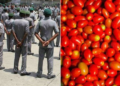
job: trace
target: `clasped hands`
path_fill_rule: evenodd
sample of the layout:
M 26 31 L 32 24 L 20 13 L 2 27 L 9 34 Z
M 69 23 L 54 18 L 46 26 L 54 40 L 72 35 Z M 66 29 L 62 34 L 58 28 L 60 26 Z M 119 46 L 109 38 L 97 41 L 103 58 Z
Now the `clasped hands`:
M 49 45 L 50 42 L 48 41 L 43 41 L 42 44 L 44 48 L 46 46 Z

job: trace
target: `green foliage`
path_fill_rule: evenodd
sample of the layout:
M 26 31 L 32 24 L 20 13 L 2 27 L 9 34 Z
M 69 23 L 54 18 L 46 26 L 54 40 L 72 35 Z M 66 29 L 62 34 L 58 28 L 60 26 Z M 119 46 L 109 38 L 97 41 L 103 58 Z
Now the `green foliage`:
M 0 0 L 0 3 L 4 3 L 2 4 L 12 1 L 10 0 Z

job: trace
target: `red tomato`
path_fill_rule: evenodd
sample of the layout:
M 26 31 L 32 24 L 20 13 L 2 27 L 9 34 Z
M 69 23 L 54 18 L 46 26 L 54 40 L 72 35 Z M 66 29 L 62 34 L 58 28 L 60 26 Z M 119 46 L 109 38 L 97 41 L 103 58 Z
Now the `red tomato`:
M 120 17 L 117 17 L 113 19 L 112 26 L 113 29 L 116 29 L 120 27 Z
M 105 71 L 103 70 L 99 70 L 98 73 L 98 78 L 102 79 L 103 80 L 107 79 L 107 75 Z
M 80 84 L 82 84 L 86 82 L 86 77 L 82 75 L 83 76 L 80 76 L 75 79 L 75 83 Z
M 93 32 L 98 35 L 102 35 L 103 31 L 101 27 L 102 26 L 96 25 L 95 25 L 93 29 Z
M 72 49 L 69 47 L 65 47 L 64 51 L 65 49 L 65 54 L 69 56 L 73 55 L 72 54 Z
M 65 15 L 61 15 L 61 21 L 64 22 L 67 20 L 67 16 Z
M 68 14 L 66 15 L 67 19 L 74 19 L 76 17 L 72 14 Z
M 115 12 L 111 14 L 110 17 L 112 19 L 113 19 L 120 16 L 120 13 L 119 12 Z
M 90 49 L 86 49 L 84 52 L 84 58 L 89 61 L 92 59 L 92 53 Z
M 62 0 L 63 5 L 68 3 L 69 0 Z
M 71 11 L 73 11 L 71 12 L 75 15 L 81 15 L 83 11 L 82 12 L 82 8 L 78 6 L 74 6 Z
M 69 68 L 71 65 L 71 60 L 69 56 L 66 56 L 63 60 L 63 67 Z
M 112 29 L 110 28 L 106 28 L 105 30 L 105 34 L 108 35 L 112 35 Z
M 62 83 L 60 84 L 67 85 L 69 80 L 69 79 L 62 78 L 61 82 L 62 80 Z
M 102 2 L 102 0 L 95 0 L 93 4 L 93 5 L 95 8 L 96 9 L 97 9 L 101 6 Z
M 107 34 L 104 38 L 104 41 L 108 43 L 111 41 L 111 37 L 108 35 Z
M 116 40 L 120 41 L 120 30 L 116 29 L 113 31 L 113 34 L 116 39 Z
M 67 8 L 67 5 L 62 5 L 62 7 L 61 8 L 65 10 L 67 10 L 68 6 Z
M 77 67 L 77 66 L 80 61 L 81 60 L 76 59 L 74 60 L 72 60 L 71 65 L 73 67 Z
M 102 66 L 103 71 L 104 70 L 108 70 L 109 68 L 109 64 L 108 63 L 104 63 L 104 66 Z
M 88 13 L 86 16 L 87 21 L 88 20 L 92 20 L 93 18 L 93 14 L 92 13 Z
M 120 5 L 120 0 L 115 0 L 114 3 L 116 5 Z
M 112 86 L 114 82 L 114 78 L 109 78 L 105 81 L 105 85 L 108 86 Z
M 81 36 L 85 39 L 87 39 L 88 34 L 84 32 L 82 32 Z
M 120 53 L 116 53 L 118 54 L 115 54 L 115 60 L 118 62 L 120 62 Z
M 94 1 L 95 0 L 89 0 L 85 3 L 85 7 L 90 6 L 88 5 L 93 5 Z
M 105 26 L 109 28 L 111 27 L 112 21 L 110 18 L 107 18 L 105 21 Z
M 90 33 L 89 38 L 91 41 L 99 41 L 100 40 L 100 36 L 99 35 L 91 34 Z
M 86 20 L 82 20 L 78 22 L 78 27 L 80 28 L 84 28 L 86 25 L 87 27 L 88 21 Z
M 81 20 L 85 20 L 87 19 L 83 16 L 76 16 L 74 19 L 76 22 Z
M 75 86 L 75 81 L 72 80 L 68 82 L 68 86 Z
M 117 75 L 117 71 L 112 69 L 108 69 L 107 71 L 107 75 L 110 77 L 115 77 Z
M 63 9 L 61 9 L 61 15 L 66 15 L 66 11 Z
M 92 82 L 87 82 L 83 85 L 86 86 L 94 86 Z
M 99 48 L 100 46 L 100 42 L 96 41 L 98 42 L 92 42 L 91 47 L 94 48 Z
M 67 47 L 69 44 L 69 40 L 67 36 L 63 36 L 61 39 L 61 46 L 63 47 Z
M 93 33 L 92 26 L 86 26 L 83 30 L 84 32 L 88 34 L 92 34 Z
M 104 5 L 108 12 L 112 13 L 115 12 L 115 5 L 110 1 L 105 1 Z
M 90 4 L 87 8 L 88 12 L 93 13 L 95 12 L 95 7 L 91 5 Z
M 71 59 L 79 59 L 80 57 L 80 52 L 78 50 L 74 50 L 71 56 Z
M 104 21 L 104 17 L 102 16 L 101 16 L 97 15 L 99 16 L 94 16 L 93 19 L 94 24 L 95 23 L 99 23 Z
M 101 86 L 99 81 L 95 81 L 93 82 L 94 86 Z
M 95 56 L 98 55 L 102 53 L 102 49 L 100 48 L 95 48 L 92 50 L 92 54 Z
M 88 45 L 84 43 L 84 44 L 81 45 L 81 49 L 80 49 L 82 52 L 86 50 L 87 48 L 88 50 Z
M 120 12 L 120 6 L 119 4 L 116 8 L 116 11 L 119 12 Z
M 75 68 L 71 70 L 71 77 L 77 78 L 76 77 L 80 76 L 81 72 L 82 71 L 78 68 Z
M 66 78 L 64 79 L 69 79 L 70 77 L 70 72 L 68 68 L 62 67 L 61 70 L 61 77 Z
M 120 75 L 118 75 L 115 79 L 115 85 L 119 86 L 120 84 Z
M 81 39 L 77 38 L 79 37 L 73 36 L 73 38 L 72 36 L 70 40 L 74 43 L 78 45 L 81 45 L 82 43 Z
M 63 36 L 67 34 L 67 29 L 64 25 L 62 28 L 61 26 L 61 36 Z
M 102 12 L 103 16 L 106 18 L 110 17 L 109 16 L 109 12 L 105 9 L 103 7 Z
M 75 36 L 79 34 L 77 33 L 79 33 L 77 29 L 73 29 L 69 32 L 68 36 Z
M 120 50 L 120 46 L 118 42 L 111 42 L 111 46 L 114 50 L 119 51 Z
M 93 61 L 96 65 L 103 66 L 104 65 L 104 61 L 100 58 L 94 58 Z
M 98 73 L 98 69 L 96 65 L 95 64 L 91 64 L 93 65 L 90 65 L 89 70 L 90 74 L 93 75 L 97 75 Z
M 77 46 L 76 45 L 76 44 L 71 41 L 69 41 L 69 43 L 68 47 L 73 50 L 75 50 Z
M 61 56 L 64 56 L 65 54 L 64 50 L 62 48 L 61 50 Z
M 107 61 L 108 57 L 103 53 L 102 53 L 100 54 L 99 54 L 94 57 L 99 58 L 100 58 L 105 61 Z
M 94 76 L 89 74 L 86 76 L 86 81 L 91 82 L 95 81 L 94 80 Z
M 90 46 L 92 42 L 92 41 L 87 39 L 84 43 L 88 45 L 89 48 Z
M 116 61 L 112 61 L 112 63 L 111 61 L 109 65 L 110 67 L 110 68 L 117 71 L 120 70 L 120 63 Z
M 112 48 L 108 48 L 106 52 L 106 54 L 109 58 L 110 57 L 114 56 L 115 52 L 116 51 Z
M 100 8 L 102 7 L 98 8 L 97 12 L 98 14 L 102 14 L 102 8 Z
M 83 8 L 84 6 L 84 2 L 81 0 L 73 0 L 74 4 Z
M 69 27 L 72 28 L 76 28 L 76 22 L 74 20 L 68 19 L 66 22 Z
M 71 8 L 75 6 L 73 2 L 72 1 L 68 1 L 68 5 L 67 3 L 68 8 Z

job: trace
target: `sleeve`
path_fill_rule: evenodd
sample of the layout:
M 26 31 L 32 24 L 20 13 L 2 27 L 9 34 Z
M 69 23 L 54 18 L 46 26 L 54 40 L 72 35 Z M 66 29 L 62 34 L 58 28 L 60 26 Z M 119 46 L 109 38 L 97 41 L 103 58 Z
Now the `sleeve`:
M 57 25 L 55 21 L 54 24 L 54 31 L 55 33 L 59 33 L 59 30 Z
M 40 23 L 39 21 L 35 29 L 35 33 L 39 33 L 40 29 Z
M 4 28 L 3 24 L 0 24 L 0 34 L 3 33 L 4 33 Z
M 13 21 L 12 30 L 14 32 L 15 32 L 14 27 L 14 23 Z
M 25 31 L 25 33 L 29 33 L 29 22 L 27 20 Z

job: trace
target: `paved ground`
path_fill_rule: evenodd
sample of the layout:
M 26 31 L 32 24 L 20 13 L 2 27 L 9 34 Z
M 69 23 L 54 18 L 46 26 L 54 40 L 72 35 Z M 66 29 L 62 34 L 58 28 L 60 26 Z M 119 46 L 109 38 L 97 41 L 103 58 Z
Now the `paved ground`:
M 13 72 L 14 54 L 15 53 L 9 52 L 8 53 L 6 46 L 7 48 L 6 41 L 5 39 L 4 42 L 4 49 L 3 62 L 3 66 L 5 66 L 5 69 L 4 70 L 0 70 L 0 86 L 60 86 L 60 60 L 58 60 L 59 56 L 58 58 L 59 54 L 59 48 L 55 47 L 54 52 L 54 71 L 53 71 L 54 73 L 57 77 L 53 79 L 48 80 L 46 77 L 47 73 L 47 61 L 45 57 L 44 61 L 44 65 L 43 70 L 44 77 L 42 78 L 37 78 L 36 75 L 38 64 L 38 46 L 37 44 L 33 44 L 32 47 L 32 52 L 36 53 L 35 54 L 34 56 L 27 56 L 27 70 L 28 72 L 32 72 L 33 73 L 29 76 L 20 76 L 19 74 L 15 74 L 11 73 Z M 21 59 L 20 57 L 19 65 L 19 69 L 21 69 Z M 37 39 L 36 40 L 38 43 Z

